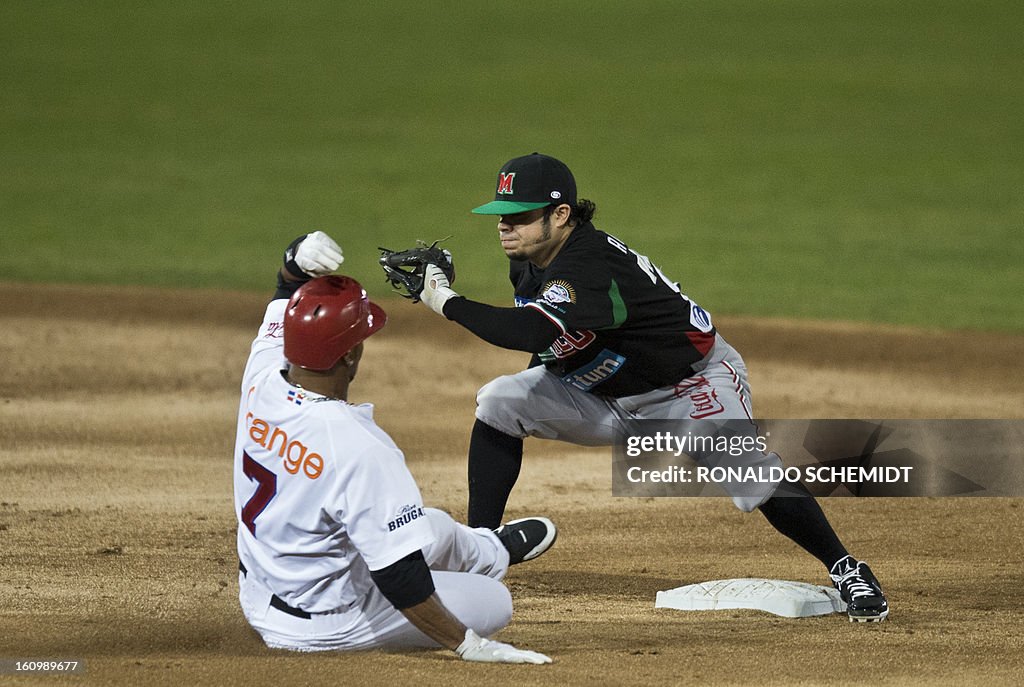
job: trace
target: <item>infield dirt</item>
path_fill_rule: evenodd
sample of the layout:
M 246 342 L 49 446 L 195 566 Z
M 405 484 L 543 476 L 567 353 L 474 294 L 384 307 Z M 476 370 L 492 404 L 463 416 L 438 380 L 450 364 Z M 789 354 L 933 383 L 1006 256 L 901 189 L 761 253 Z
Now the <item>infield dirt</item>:
M 824 508 L 851 551 L 869 561 L 890 594 L 891 617 L 880 625 L 852 625 L 841 616 L 791 620 L 755 612 L 675 612 L 653 609 L 655 591 L 702 580 L 754 576 L 828 583 L 819 564 L 775 532 L 759 514 L 742 515 L 725 499 L 617 499 L 610 496 L 609 452 L 535 440 L 527 441 L 526 460 L 507 515 L 547 514 L 561 526 L 559 541 L 546 556 L 509 572 L 517 615 L 499 638 L 555 657 L 555 665 L 536 667 L 465 664 L 443 651 L 298 655 L 267 650 L 247 625 L 238 606 L 231 485 L 231 454 L 240 374 L 266 298 L 249 293 L 6 285 L 0 303 L 0 352 L 6 371 L 0 387 L 0 657 L 85 660 L 85 677 L 0 677 L 18 684 L 522 684 L 1022 684 L 1024 498 L 826 499 Z M 718 327 L 748 360 L 757 415 L 784 418 L 1021 418 L 1024 414 L 1024 337 L 720 317 Z M 476 389 L 495 375 L 520 370 L 527 357 L 486 345 L 420 306 L 384 301 L 392 320 L 369 344 L 351 400 L 375 402 L 377 422 L 401 445 L 428 504 L 465 516 L 465 457 Z

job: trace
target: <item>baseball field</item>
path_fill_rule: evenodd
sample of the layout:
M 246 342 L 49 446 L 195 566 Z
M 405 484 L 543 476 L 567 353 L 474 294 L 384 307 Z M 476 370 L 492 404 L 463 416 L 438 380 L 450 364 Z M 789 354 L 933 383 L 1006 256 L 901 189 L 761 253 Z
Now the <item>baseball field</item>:
M 766 2 L 416 3 L 39 3 L 14 0 L 0 6 L 0 357 L 6 368 L 0 387 L 0 659 L 84 660 L 84 676 L 0 675 L 14 684 L 651 684 L 1022 684 L 1024 498 L 824 499 L 824 509 L 853 553 L 869 561 L 888 593 L 892 615 L 881 625 L 852 625 L 842 616 L 790 620 L 752 611 L 687 613 L 653 609 L 657 590 L 719 578 L 764 577 L 827 583 L 820 566 L 766 524 L 718 499 L 613 499 L 609 451 L 532 440 L 507 515 L 548 514 L 562 530 L 552 551 L 509 572 L 517 615 L 498 638 L 552 655 L 553 666 L 466 665 L 447 652 L 296 655 L 266 650 L 238 608 L 230 464 L 240 375 L 285 245 L 298 234 L 322 228 L 344 246 L 345 266 L 392 315 L 388 327 L 370 341 L 351 399 L 376 404 L 376 420 L 402 447 L 427 503 L 465 517 L 466 452 L 476 389 L 493 376 L 522 369 L 527 356 L 491 347 L 422 307 L 391 297 L 376 264 L 377 249 L 445 237 L 457 263 L 457 291 L 496 304 L 511 300 L 492 222 L 467 211 L 492 197 L 495 172 L 508 158 L 536 150 L 564 158 L 599 211 L 595 223 L 653 259 L 707 310 L 749 363 L 756 415 L 783 418 L 1024 418 L 1024 127 L 1019 2 Z

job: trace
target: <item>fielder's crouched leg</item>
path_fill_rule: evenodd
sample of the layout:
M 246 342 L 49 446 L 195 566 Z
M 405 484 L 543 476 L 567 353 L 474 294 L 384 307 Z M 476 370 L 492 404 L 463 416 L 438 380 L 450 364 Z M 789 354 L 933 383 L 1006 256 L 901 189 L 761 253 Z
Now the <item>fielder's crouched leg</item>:
M 497 528 L 501 523 L 509 496 L 518 478 L 522 461 L 524 436 L 533 436 L 591 446 L 609 445 L 613 442 L 616 417 L 606 401 L 568 386 L 543 367 L 535 367 L 519 373 L 496 378 L 480 389 L 477 396 L 476 420 L 471 438 L 468 462 L 469 482 L 468 520 L 471 526 Z
M 615 429 L 621 421 L 603 398 L 573 388 L 542 367 L 538 366 L 515 374 L 498 377 L 481 388 L 477 395 L 476 419 L 510 436 L 521 438 L 528 436 L 564 441 L 584 446 L 600 446 L 611 445 L 615 438 Z

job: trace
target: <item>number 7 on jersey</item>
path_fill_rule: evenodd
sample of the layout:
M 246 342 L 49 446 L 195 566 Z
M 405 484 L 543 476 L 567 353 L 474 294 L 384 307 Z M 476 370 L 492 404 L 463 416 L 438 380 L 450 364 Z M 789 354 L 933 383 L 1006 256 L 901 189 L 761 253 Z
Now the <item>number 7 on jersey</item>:
M 241 519 L 252 535 L 256 538 L 256 531 L 255 520 L 263 511 L 276 494 L 276 475 L 253 459 L 247 453 L 243 453 L 243 473 L 252 480 L 257 481 L 257 489 L 251 498 L 247 501 L 242 510 Z

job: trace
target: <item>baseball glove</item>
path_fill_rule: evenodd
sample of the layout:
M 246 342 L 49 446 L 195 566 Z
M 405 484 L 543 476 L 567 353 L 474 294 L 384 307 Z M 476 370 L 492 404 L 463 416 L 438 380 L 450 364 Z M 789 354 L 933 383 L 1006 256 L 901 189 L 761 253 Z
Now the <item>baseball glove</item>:
M 381 255 L 379 262 L 385 273 L 386 279 L 399 294 L 418 303 L 423 287 L 426 264 L 435 264 L 446 274 L 450 284 L 454 284 L 455 276 L 454 265 L 449 251 L 439 248 L 436 241 L 429 245 L 418 239 L 416 247 L 401 251 L 395 251 L 380 247 Z

